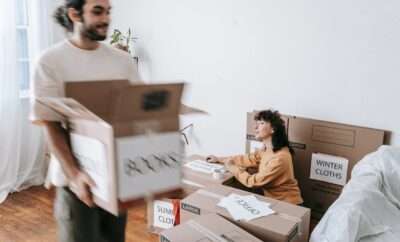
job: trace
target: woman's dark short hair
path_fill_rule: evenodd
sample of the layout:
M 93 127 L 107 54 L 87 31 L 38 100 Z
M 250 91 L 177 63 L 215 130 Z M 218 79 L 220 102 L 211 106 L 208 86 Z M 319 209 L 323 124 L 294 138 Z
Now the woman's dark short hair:
M 55 11 L 53 16 L 57 23 L 59 24 L 67 30 L 65 31 L 72 32 L 73 30 L 73 23 L 71 19 L 69 18 L 68 13 L 68 9 L 71 8 L 76 9 L 81 16 L 82 16 L 83 12 L 83 6 L 85 5 L 86 1 L 87 0 L 65 0 L 65 4 L 61 6 L 58 7 Z
M 268 110 L 263 110 L 256 114 L 255 119 L 257 121 L 263 121 L 268 122 L 272 125 L 271 126 L 274 131 L 272 135 L 272 147 L 274 152 L 276 152 L 280 150 L 285 147 L 288 147 L 290 151 L 293 155 L 294 151 L 293 150 L 289 145 L 289 142 L 286 130 L 285 124 L 282 118 L 281 119 L 281 115 L 278 111 Z

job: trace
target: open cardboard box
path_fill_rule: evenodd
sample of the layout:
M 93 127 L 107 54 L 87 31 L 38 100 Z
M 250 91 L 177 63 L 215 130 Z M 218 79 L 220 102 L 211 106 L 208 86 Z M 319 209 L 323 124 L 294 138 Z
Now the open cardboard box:
M 69 131 L 71 148 L 80 165 L 92 178 L 97 186 L 92 190 L 96 204 L 106 210 L 115 215 L 151 195 L 155 196 L 180 190 L 181 184 L 181 165 L 184 149 L 179 128 L 179 115 L 183 83 L 130 85 L 126 80 L 110 81 L 66 82 L 64 88 L 66 98 L 57 98 L 45 97 L 36 99 L 35 104 L 40 107 L 42 118 L 46 121 L 46 116 L 50 117 L 59 116 L 65 121 Z
M 208 214 L 206 215 L 197 217 L 193 219 L 175 227 L 171 229 L 163 231 L 160 236 L 160 242 L 204 242 L 208 241 L 229 242 L 260 242 L 262 241 L 242 229 L 216 214 Z

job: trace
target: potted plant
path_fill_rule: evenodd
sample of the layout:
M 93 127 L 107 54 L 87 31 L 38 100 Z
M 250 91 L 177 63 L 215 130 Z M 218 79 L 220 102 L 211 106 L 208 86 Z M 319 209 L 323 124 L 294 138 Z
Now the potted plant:
M 132 55 L 133 56 L 135 56 L 133 45 L 136 41 L 138 38 L 132 36 L 132 32 L 130 28 L 129 28 L 126 34 L 122 33 L 120 30 L 116 29 L 114 29 L 112 36 L 111 34 L 111 39 L 110 44 L 122 50 L 126 51 Z

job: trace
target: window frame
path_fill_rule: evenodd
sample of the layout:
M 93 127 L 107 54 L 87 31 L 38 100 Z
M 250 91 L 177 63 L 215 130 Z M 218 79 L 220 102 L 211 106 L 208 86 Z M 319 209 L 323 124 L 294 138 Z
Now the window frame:
M 26 49 L 26 57 L 21 58 L 18 52 L 16 53 L 17 59 L 16 58 L 17 64 L 17 79 L 19 87 L 19 95 L 21 99 L 29 98 L 30 94 L 30 81 L 32 70 L 32 62 L 31 55 L 32 48 L 30 39 L 32 35 L 31 30 L 29 6 L 30 0 L 18 0 L 15 2 L 16 6 L 16 28 L 15 26 L 16 34 L 16 43 L 18 49 Z M 23 70 L 20 68 L 24 63 L 27 64 L 28 72 L 25 77 L 26 79 L 21 82 L 21 78 L 20 74 Z M 18 38 L 20 32 L 25 32 L 26 36 L 26 43 L 23 43 L 21 39 Z M 28 88 L 23 88 L 22 86 L 25 81 Z M 21 17 L 21 19 L 18 18 Z

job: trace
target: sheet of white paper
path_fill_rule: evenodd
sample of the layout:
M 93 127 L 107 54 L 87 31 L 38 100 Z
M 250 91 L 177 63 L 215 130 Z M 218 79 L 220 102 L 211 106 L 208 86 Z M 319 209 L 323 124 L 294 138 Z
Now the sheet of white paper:
M 250 220 L 269 215 L 275 213 L 269 206 L 271 204 L 260 201 L 253 195 L 243 196 L 233 193 L 228 196 L 221 199 L 217 205 L 226 209 L 230 214 L 234 220 L 243 220 L 250 221 Z
M 262 203 L 264 207 L 265 206 L 270 207 L 271 205 L 271 204 L 267 202 L 263 202 L 257 199 L 255 195 L 247 195 L 249 196 L 245 196 L 247 200 L 251 202 L 251 203 L 255 202 L 253 203 Z
M 313 153 L 312 156 L 310 172 L 310 178 L 316 180 L 322 181 L 339 185 L 344 186 L 347 180 L 347 173 L 349 161 L 347 158 L 335 156 L 319 153 Z
M 161 201 L 156 200 L 155 202 L 154 200 L 153 215 L 153 221 L 154 221 L 153 225 L 160 228 L 167 229 L 172 228 L 174 225 L 175 217 L 174 219 L 173 208 L 173 204 L 169 202 Z
M 109 201 L 109 191 L 108 186 L 110 178 L 108 176 L 108 168 L 106 156 L 106 149 L 105 145 L 98 140 L 93 138 L 72 133 L 71 132 L 70 137 L 72 150 L 74 155 L 78 160 L 81 166 L 85 170 L 95 183 L 96 185 L 92 190 L 93 194 L 105 201 Z
M 121 201 L 126 201 L 143 196 L 149 193 L 155 193 L 175 189 L 181 185 L 181 170 L 182 166 L 179 158 L 183 153 L 183 145 L 181 141 L 181 134 L 178 132 L 166 132 L 164 133 L 158 133 L 147 135 L 137 135 L 129 137 L 125 137 L 117 138 L 115 143 L 116 149 L 116 154 L 118 169 L 118 196 Z
M 224 166 L 220 164 L 215 164 L 200 160 L 193 160 L 195 161 L 187 162 L 185 165 L 185 167 L 187 167 L 191 169 L 196 171 L 205 173 L 210 174 L 212 174 L 214 170 L 219 169 L 225 172 Z

